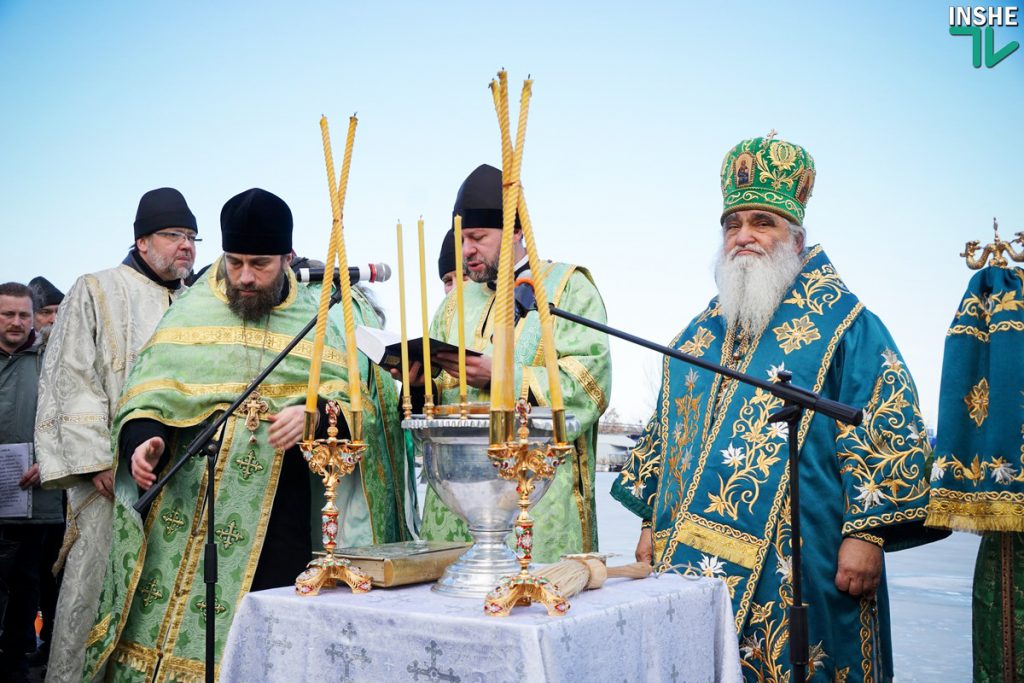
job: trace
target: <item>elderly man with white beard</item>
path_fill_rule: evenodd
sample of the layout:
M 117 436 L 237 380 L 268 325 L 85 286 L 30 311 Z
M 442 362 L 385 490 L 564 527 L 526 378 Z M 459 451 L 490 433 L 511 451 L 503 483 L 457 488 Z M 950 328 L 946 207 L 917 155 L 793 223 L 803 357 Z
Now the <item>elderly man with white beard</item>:
M 803 217 L 815 178 L 814 160 L 802 147 L 769 136 L 742 141 L 727 154 L 722 169 L 722 246 L 716 268 L 718 295 L 672 342 L 674 348 L 774 382 L 781 370 L 792 372 L 793 383 L 844 403 L 864 407 L 864 423 L 856 429 L 815 413 L 804 414 L 799 433 L 804 600 L 809 606 L 810 680 L 891 680 L 893 672 L 883 554 L 942 537 L 923 528 L 929 489 L 924 467 L 928 448 L 913 381 L 887 329 L 847 288 L 820 246 L 807 247 Z M 749 681 L 790 680 L 787 609 L 792 603 L 787 450 L 788 425 L 767 420 L 783 403 L 766 392 L 666 357 L 657 408 L 611 491 L 613 496 L 642 519 L 636 555 L 660 568 L 724 579 L 732 597 L 744 673 Z

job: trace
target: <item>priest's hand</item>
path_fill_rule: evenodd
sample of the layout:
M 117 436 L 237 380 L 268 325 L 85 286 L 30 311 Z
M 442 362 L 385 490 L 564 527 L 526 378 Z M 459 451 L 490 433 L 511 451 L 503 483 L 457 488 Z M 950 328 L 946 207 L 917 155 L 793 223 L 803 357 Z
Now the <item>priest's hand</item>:
M 492 366 L 491 356 L 486 355 L 475 355 L 466 357 L 466 381 L 469 386 L 485 389 L 490 385 Z M 440 351 L 431 357 L 451 376 L 458 379 L 459 375 L 458 352 Z
M 141 443 L 135 450 L 131 457 L 131 475 L 140 488 L 147 491 L 155 482 L 157 477 L 155 471 L 156 466 L 164 452 L 166 446 L 162 437 L 154 436 Z M 94 476 L 93 481 L 97 489 L 105 496 L 109 498 L 113 498 L 113 470 L 107 470 Z
M 409 367 L 409 378 L 410 386 L 424 386 L 424 381 L 423 368 L 420 361 L 412 361 Z M 402 381 L 402 374 L 400 368 L 390 368 L 390 374 L 395 380 Z
M 99 493 L 112 501 L 114 493 L 114 475 L 112 469 L 107 469 L 93 475 L 92 479 L 94 486 Z
M 653 553 L 652 532 L 652 528 L 642 528 L 639 540 L 635 552 L 635 558 L 637 562 L 643 562 L 649 564 L 653 564 Z
M 19 487 L 24 490 L 39 486 L 41 482 L 38 463 L 34 463 L 23 475 L 19 481 Z
M 880 583 L 883 564 L 883 549 L 868 541 L 848 537 L 843 540 L 838 553 L 838 568 L 835 580 L 836 588 L 854 597 L 873 598 Z
M 267 417 L 271 424 L 268 432 L 269 442 L 274 449 L 287 450 L 299 442 L 303 436 L 304 420 L 304 405 L 296 405 L 287 407 L 275 415 Z

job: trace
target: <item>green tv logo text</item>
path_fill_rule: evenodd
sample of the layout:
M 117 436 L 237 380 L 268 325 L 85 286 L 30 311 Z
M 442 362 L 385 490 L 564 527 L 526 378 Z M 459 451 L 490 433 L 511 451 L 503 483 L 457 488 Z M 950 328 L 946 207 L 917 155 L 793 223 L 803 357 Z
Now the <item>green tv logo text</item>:
M 1019 27 L 1018 19 L 1019 7 L 978 6 L 956 7 L 950 6 L 949 11 L 949 32 L 951 36 L 970 36 L 972 40 L 972 63 L 975 68 L 980 68 L 983 62 L 982 55 L 984 50 L 984 64 L 986 68 L 993 68 L 1017 50 L 1020 44 L 1016 41 L 1011 41 L 1000 48 L 996 48 L 995 26 L 1006 27 Z

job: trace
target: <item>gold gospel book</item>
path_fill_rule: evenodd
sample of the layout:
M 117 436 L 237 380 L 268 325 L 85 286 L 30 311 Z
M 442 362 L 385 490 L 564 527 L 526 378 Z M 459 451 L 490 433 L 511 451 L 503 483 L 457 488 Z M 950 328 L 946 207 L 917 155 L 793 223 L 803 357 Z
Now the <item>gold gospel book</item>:
M 413 541 L 380 544 L 354 548 L 343 548 L 335 550 L 335 556 L 347 559 L 355 566 L 370 576 L 374 586 L 387 587 L 432 581 L 438 579 L 449 565 L 456 561 L 461 554 L 469 547 L 468 543 L 437 542 L 417 540 Z

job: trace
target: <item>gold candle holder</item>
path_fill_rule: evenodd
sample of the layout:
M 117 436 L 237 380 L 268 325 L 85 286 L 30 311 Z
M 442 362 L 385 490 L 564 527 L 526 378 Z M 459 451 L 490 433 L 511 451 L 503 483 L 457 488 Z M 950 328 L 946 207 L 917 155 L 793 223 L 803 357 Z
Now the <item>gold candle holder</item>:
M 352 439 L 338 439 L 337 421 L 340 409 L 336 401 L 329 401 L 325 409 L 328 421 L 327 438 L 301 441 L 300 448 L 311 470 L 323 479 L 326 502 L 321 512 L 323 552 L 314 553 L 313 559 L 296 579 L 295 586 L 296 593 L 303 596 L 317 595 L 323 587 L 335 587 L 340 580 L 346 583 L 354 593 L 365 593 L 371 590 L 371 578 L 350 564 L 348 560 L 334 555 L 338 525 L 339 512 L 335 503 L 337 484 L 341 478 L 352 473 L 362 458 L 366 445 L 361 439 L 361 411 L 352 411 Z
M 530 449 L 528 440 L 530 405 L 521 398 L 515 406 L 515 416 L 519 423 L 516 439 L 488 447 L 488 455 L 502 479 L 517 481 L 519 512 L 514 525 L 515 553 L 520 566 L 519 574 L 504 577 L 485 599 L 484 613 L 491 616 L 507 616 L 515 606 L 529 606 L 535 601 L 544 604 L 549 616 L 563 616 L 571 606 L 561 595 L 557 587 L 546 578 L 529 574 L 529 565 L 532 559 L 533 533 L 533 521 L 529 514 L 530 496 L 534 488 L 534 478 L 551 478 L 573 448 L 569 443 L 557 441 L 541 449 Z M 552 413 L 557 424 L 559 416 Z M 561 417 L 564 426 L 564 412 Z

